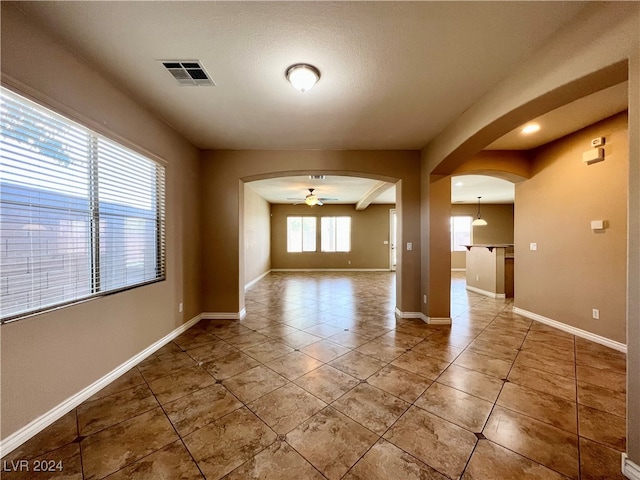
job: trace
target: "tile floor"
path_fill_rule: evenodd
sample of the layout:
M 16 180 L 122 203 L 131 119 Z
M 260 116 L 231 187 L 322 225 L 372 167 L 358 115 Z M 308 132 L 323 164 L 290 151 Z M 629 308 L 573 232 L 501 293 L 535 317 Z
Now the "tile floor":
M 242 321 L 203 320 L 5 458 L 53 461 L 64 470 L 46 473 L 3 473 L 3 479 L 207 479 L 447 479 L 620 479 L 620 452 L 625 450 L 625 355 L 513 314 L 509 301 L 489 299 L 466 291 L 462 275 L 455 273 L 452 285 L 453 326 L 430 326 L 416 320 L 397 320 L 394 316 L 394 275 L 389 273 L 272 273 L 247 291 L 247 317 Z

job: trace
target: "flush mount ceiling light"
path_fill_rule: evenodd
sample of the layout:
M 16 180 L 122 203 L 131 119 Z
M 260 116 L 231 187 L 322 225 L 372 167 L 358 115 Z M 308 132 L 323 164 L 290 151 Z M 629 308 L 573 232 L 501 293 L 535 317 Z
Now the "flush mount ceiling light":
M 291 84 L 298 90 L 302 92 L 306 92 L 314 86 L 320 78 L 320 71 L 314 66 L 307 64 L 296 64 L 289 67 L 286 71 L 286 77 Z
M 529 124 L 524 127 L 521 132 L 524 134 L 529 134 L 534 133 L 540 130 L 540 125 L 538 124 Z
M 480 201 L 481 197 L 477 197 L 478 199 L 478 206 L 477 217 L 472 223 L 473 226 L 486 226 L 487 224 L 486 220 L 485 220 L 481 218 L 480 207 Z

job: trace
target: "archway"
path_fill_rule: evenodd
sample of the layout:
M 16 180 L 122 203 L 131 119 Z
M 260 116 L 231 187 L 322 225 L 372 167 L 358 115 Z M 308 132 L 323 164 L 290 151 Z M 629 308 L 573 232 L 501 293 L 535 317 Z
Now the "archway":
M 419 152 L 415 151 L 210 151 L 203 154 L 201 183 L 202 187 L 201 217 L 203 250 L 202 267 L 204 272 L 202 284 L 202 291 L 204 318 L 239 318 L 244 312 L 244 282 L 241 274 L 243 209 L 243 191 L 245 182 L 261 179 L 295 175 L 320 174 L 343 176 L 355 176 L 396 183 L 399 240 L 405 245 L 410 244 L 410 249 L 404 248 L 398 251 L 398 263 L 396 277 L 396 305 L 400 316 L 411 318 L 420 317 L 420 167 Z M 209 272 L 224 271 L 224 277 L 208 274 Z
M 244 238 L 240 255 L 242 280 L 246 290 L 271 272 L 297 272 L 302 276 L 304 272 L 333 271 L 353 272 L 358 271 L 392 271 L 389 264 L 391 208 L 395 214 L 396 204 L 396 182 L 381 181 L 379 176 L 341 175 L 331 175 L 325 171 L 309 171 L 297 171 L 285 176 L 276 176 L 274 172 L 243 180 L 245 205 L 242 212 L 244 231 L 239 237 Z M 328 243 L 325 230 L 325 220 L 343 222 L 333 226 L 332 233 L 341 235 Z M 310 186 L 323 203 L 318 205 L 304 203 L 305 195 L 309 196 Z M 303 233 L 301 220 L 308 221 L 305 225 L 313 230 L 313 234 Z M 396 292 L 394 275 L 393 285 Z

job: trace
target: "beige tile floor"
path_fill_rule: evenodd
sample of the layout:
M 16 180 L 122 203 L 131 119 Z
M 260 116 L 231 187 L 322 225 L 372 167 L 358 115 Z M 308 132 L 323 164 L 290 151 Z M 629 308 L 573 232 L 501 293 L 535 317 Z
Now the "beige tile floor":
M 5 458 L 62 461 L 63 472 L 18 474 L 4 472 L 2 479 L 203 479 L 445 479 L 620 479 L 620 452 L 625 451 L 625 355 L 513 314 L 510 301 L 488 299 L 466 291 L 462 276 L 454 274 L 452 285 L 452 326 L 430 326 L 416 320 L 399 320 L 394 317 L 394 276 L 390 273 L 272 273 L 247 291 L 247 316 L 243 321 L 203 320 Z

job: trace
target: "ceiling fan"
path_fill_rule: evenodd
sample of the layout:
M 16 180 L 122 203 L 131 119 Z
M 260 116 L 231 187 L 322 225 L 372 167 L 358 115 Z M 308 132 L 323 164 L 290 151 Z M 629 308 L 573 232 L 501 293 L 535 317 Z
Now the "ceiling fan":
M 314 206 L 316 205 L 320 206 L 324 205 L 323 201 L 334 201 L 339 200 L 335 198 L 331 198 L 319 197 L 314 194 L 315 188 L 308 188 L 309 192 L 304 199 L 292 198 L 288 198 L 288 200 L 293 200 L 297 202 L 293 205 L 304 203 L 310 206 Z

